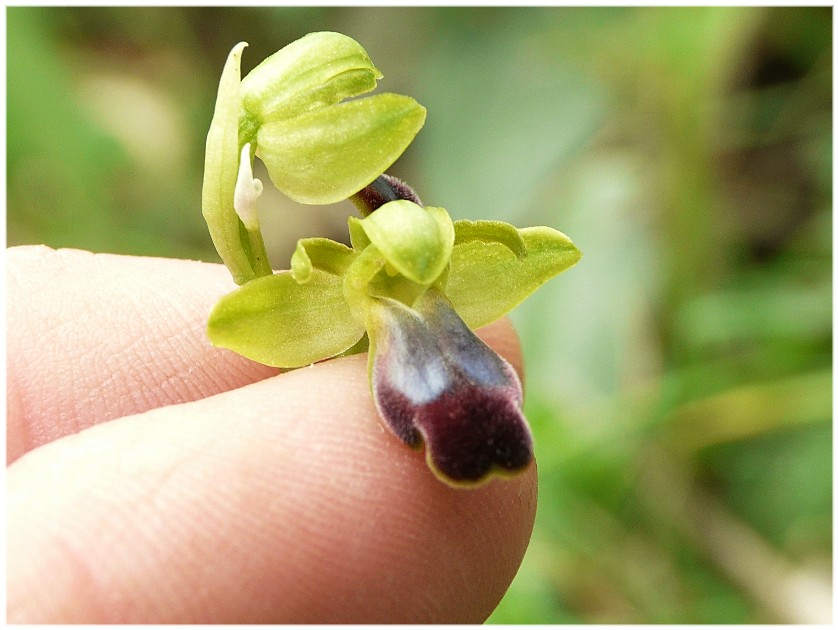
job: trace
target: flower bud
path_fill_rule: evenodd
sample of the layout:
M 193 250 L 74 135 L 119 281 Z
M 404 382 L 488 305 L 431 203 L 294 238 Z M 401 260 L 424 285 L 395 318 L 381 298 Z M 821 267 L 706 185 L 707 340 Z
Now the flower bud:
M 424 123 L 426 110 L 413 99 L 400 95 L 385 93 L 312 110 L 290 119 L 267 122 L 260 127 L 256 137 L 257 155 L 265 164 L 273 184 L 285 194 L 296 201 L 307 204 L 328 204 L 347 199 L 366 186 L 392 165 L 408 146 Z
M 372 63 L 364 49 L 353 38 L 334 32 L 315 32 L 298 39 L 267 58 L 255 68 L 242 80 L 241 89 L 244 116 L 254 119 L 257 125 L 272 121 L 289 119 L 309 111 L 337 103 L 348 97 L 359 95 L 372 90 L 382 75 Z
M 240 83 L 241 117 L 239 123 L 239 144 L 253 142 L 258 157 L 264 162 L 274 185 L 285 194 L 296 201 L 308 204 L 329 204 L 348 198 L 376 179 L 402 154 L 424 123 L 426 110 L 410 97 L 393 94 L 384 94 L 343 102 L 347 98 L 358 96 L 374 89 L 382 74 L 372 63 L 365 50 L 351 38 L 335 32 L 317 32 L 308 35 L 286 46 L 253 69 Z
M 261 191 L 261 182 L 252 178 L 249 161 L 254 154 L 264 162 L 273 185 L 292 199 L 305 204 L 330 204 L 349 198 L 375 180 L 400 156 L 424 124 L 426 110 L 410 97 L 388 94 L 340 102 L 372 90 L 381 76 L 360 44 L 340 33 L 320 32 L 307 35 L 267 58 L 242 80 L 240 76 L 240 62 L 245 43 L 237 44 L 229 55 L 223 71 L 211 126 L 207 138 L 202 207 L 215 247 L 238 285 L 272 273 L 259 228 L 255 202 Z

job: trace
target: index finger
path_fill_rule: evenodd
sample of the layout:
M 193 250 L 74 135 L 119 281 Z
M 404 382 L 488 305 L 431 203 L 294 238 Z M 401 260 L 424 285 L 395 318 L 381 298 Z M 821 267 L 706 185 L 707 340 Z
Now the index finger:
M 7 463 L 12 462 L 33 448 L 108 420 L 176 403 L 189 402 L 246 385 L 276 374 L 279 370 L 250 361 L 230 351 L 213 347 L 206 337 L 206 318 L 218 298 L 236 287 L 223 265 L 182 260 L 98 254 L 77 250 L 54 250 L 41 246 L 26 246 L 7 249 L 7 366 Z M 520 349 L 507 321 L 503 321 L 481 333 L 520 371 Z
M 205 336 L 206 316 L 217 298 L 235 287 L 224 266 L 190 261 L 98 254 L 77 250 L 54 250 L 40 246 L 7 249 L 7 287 L 8 305 L 7 462 L 13 461 L 32 448 L 108 420 L 170 404 L 191 401 L 260 380 L 277 373 L 275 369 L 248 360 L 231 352 L 212 347 Z

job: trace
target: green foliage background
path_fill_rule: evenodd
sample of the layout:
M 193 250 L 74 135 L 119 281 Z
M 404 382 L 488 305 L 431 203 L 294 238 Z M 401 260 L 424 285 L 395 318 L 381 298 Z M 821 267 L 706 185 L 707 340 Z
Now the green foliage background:
M 380 89 L 412 95 L 430 111 L 426 127 L 391 172 L 411 182 L 426 202 L 447 208 L 454 218 L 498 218 L 520 225 L 547 224 L 566 232 L 586 254 L 579 265 L 548 284 L 513 314 L 527 357 L 527 410 L 536 438 L 540 475 L 539 510 L 532 543 L 518 576 L 490 622 L 736 623 L 830 621 L 832 567 L 832 8 L 22 8 L 7 8 L 8 241 L 122 253 L 217 260 L 199 210 L 204 141 L 223 60 L 236 41 L 248 41 L 243 70 L 310 30 L 339 30 L 359 40 L 385 75 Z M 345 240 L 348 205 L 303 208 L 277 195 L 264 195 L 263 222 L 274 267 L 286 267 L 296 238 L 319 235 Z

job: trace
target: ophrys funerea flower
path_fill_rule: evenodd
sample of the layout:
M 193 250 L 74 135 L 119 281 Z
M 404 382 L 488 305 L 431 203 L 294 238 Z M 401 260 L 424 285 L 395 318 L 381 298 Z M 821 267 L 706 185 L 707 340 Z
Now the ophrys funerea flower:
M 454 486 L 474 486 L 495 475 L 511 475 L 526 468 L 533 459 L 531 434 L 521 410 L 522 386 L 512 367 L 471 332 L 503 316 L 547 280 L 576 263 L 582 254 L 565 235 L 549 227 L 520 228 L 498 221 L 453 221 L 443 208 L 423 205 L 408 186 L 383 173 L 408 145 L 424 122 L 425 110 L 409 97 L 383 94 L 344 102 L 345 98 L 371 90 L 381 76 L 357 42 L 336 33 L 314 33 L 280 50 L 240 81 L 239 62 L 244 43 L 233 48 L 224 71 L 208 141 L 204 191 L 204 211 L 215 245 L 240 287 L 220 300 L 210 315 L 208 333 L 213 343 L 268 365 L 291 369 L 336 356 L 369 351 L 370 387 L 379 414 L 394 434 L 411 447 L 424 447 L 429 467 L 440 479 Z M 300 239 L 288 270 L 273 273 L 266 257 L 254 205 L 262 186 L 250 173 L 254 155 L 264 161 L 274 185 L 301 203 L 327 203 L 351 197 L 363 218 L 349 217 L 350 246 L 320 237 Z

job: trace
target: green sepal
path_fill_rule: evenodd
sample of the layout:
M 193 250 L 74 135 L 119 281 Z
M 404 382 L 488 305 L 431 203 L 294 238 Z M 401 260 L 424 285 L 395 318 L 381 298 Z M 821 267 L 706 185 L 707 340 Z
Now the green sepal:
M 352 315 L 343 294 L 343 278 L 314 268 L 307 283 L 299 285 L 288 270 L 254 280 L 221 298 L 210 313 L 208 324 L 208 336 L 214 345 L 232 350 L 250 359 L 268 365 L 283 368 L 301 367 L 345 352 L 354 346 L 364 334 L 364 328 Z
M 343 293 L 347 304 L 357 321 L 363 322 L 366 317 L 366 310 L 369 305 L 369 284 L 373 279 L 385 266 L 386 260 L 376 247 L 371 245 L 358 254 L 343 276 Z
M 369 308 L 373 306 L 376 298 L 385 298 L 396 299 L 410 306 L 429 286 L 416 283 L 399 274 L 394 275 L 386 272 L 387 259 L 372 243 L 356 256 L 344 275 L 344 296 L 357 321 L 366 321 Z M 445 277 L 445 272 L 440 277 Z
M 344 357 L 362 353 L 368 352 L 370 345 L 368 334 L 365 333 L 359 340 L 359 341 L 350 348 L 336 356 Z
M 426 110 L 413 99 L 402 95 L 385 93 L 342 103 L 304 113 L 291 119 L 266 122 L 257 131 L 257 154 L 264 163 L 275 186 L 290 198 L 304 204 L 330 204 L 348 198 L 370 183 L 390 166 L 404 151 L 424 124 Z
M 365 231 L 363 225 L 363 220 L 353 216 L 349 216 L 348 219 L 348 226 L 351 246 L 358 252 L 362 251 L 370 244 L 370 240 Z
M 318 269 L 334 275 L 343 275 L 356 255 L 354 251 L 341 243 L 323 237 L 314 237 L 299 240 L 291 259 L 291 274 L 298 283 L 305 283 L 309 281 L 313 270 Z
M 266 122 L 292 118 L 303 113 L 338 103 L 346 98 L 359 95 L 373 90 L 382 74 L 373 64 L 363 47 L 350 37 L 336 32 L 315 32 L 298 39 L 267 58 L 250 72 L 241 82 L 243 130 L 253 129 Z
M 396 271 L 412 281 L 427 286 L 438 278 L 448 264 L 454 244 L 455 234 L 454 226 L 447 212 L 441 208 L 420 206 L 408 200 L 397 200 L 386 203 L 361 221 L 365 234 Z
M 471 241 L 479 241 L 487 243 L 495 242 L 505 245 L 520 259 L 525 255 L 526 246 L 519 230 L 512 225 L 501 221 L 485 220 L 472 221 L 468 220 L 459 220 L 454 223 L 455 233 L 455 245 L 461 244 Z
M 241 55 L 248 43 L 242 42 L 234 47 L 229 54 L 222 73 L 213 117 L 207 137 L 204 176 L 202 190 L 202 212 L 215 247 L 237 284 L 242 284 L 259 276 L 269 274 L 271 270 L 264 256 L 260 235 L 249 235 L 234 208 L 234 194 L 238 173 L 240 150 L 238 131 L 240 104 L 239 88 Z
M 456 310 L 470 328 L 474 329 L 491 323 L 513 309 L 543 283 L 572 266 L 581 259 L 581 253 L 567 236 L 556 230 L 546 227 L 532 227 L 518 230 L 525 246 L 525 254 L 521 259 L 505 244 L 497 241 L 489 242 L 470 240 L 454 246 L 451 259 L 451 267 L 446 287 L 446 293 Z
M 367 294 L 374 297 L 385 298 L 392 298 L 408 306 L 412 306 L 417 299 L 428 290 L 429 286 L 416 283 L 399 274 L 392 275 L 388 273 L 381 272 L 374 276 L 367 287 Z M 439 284 L 435 282 L 432 286 Z

